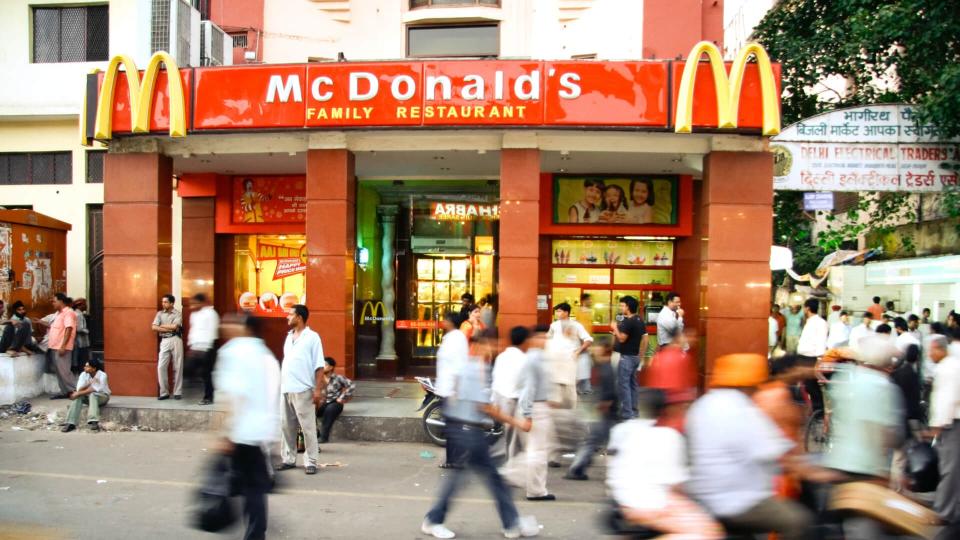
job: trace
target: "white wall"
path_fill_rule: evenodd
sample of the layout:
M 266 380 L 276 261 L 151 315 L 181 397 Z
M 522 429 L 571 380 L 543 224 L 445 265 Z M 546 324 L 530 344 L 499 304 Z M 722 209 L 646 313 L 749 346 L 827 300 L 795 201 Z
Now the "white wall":
M 742 48 L 745 43 L 749 42 L 753 30 L 766 14 L 775 4 L 777 0 L 725 0 L 724 6 L 724 49 L 726 54 L 732 55 Z
M 502 0 L 501 7 L 457 7 L 408 9 L 408 2 L 401 0 L 369 0 L 349 2 L 315 2 L 308 0 L 265 0 L 263 48 L 265 63 L 305 62 L 309 58 L 335 59 L 341 51 L 349 61 L 399 59 L 406 56 L 406 27 L 411 24 L 482 22 L 498 22 L 500 26 L 500 57 L 508 58 L 567 59 L 574 55 L 595 54 L 601 59 L 641 59 L 642 46 L 643 0 Z

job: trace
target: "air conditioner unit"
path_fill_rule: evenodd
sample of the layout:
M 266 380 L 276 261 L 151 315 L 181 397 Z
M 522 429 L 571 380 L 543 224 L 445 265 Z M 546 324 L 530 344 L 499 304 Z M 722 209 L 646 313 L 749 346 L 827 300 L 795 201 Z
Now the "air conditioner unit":
M 201 22 L 201 65 L 206 66 L 213 66 L 228 65 L 232 64 L 232 37 L 228 36 L 223 30 L 211 21 L 207 20 Z
M 151 54 L 160 51 L 166 51 L 172 55 L 180 67 L 195 66 L 200 64 L 200 12 L 196 9 L 187 0 L 151 0 Z

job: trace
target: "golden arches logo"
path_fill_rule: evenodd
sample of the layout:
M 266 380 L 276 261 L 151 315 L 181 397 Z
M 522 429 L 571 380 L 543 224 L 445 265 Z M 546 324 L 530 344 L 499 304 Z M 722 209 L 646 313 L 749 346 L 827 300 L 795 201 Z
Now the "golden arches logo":
M 385 308 L 382 301 L 378 301 L 375 303 L 372 301 L 367 301 L 362 308 L 359 321 L 361 325 L 368 323 L 373 324 L 385 320 Z M 367 315 L 369 308 L 369 318 Z M 379 317 L 376 315 L 379 311 Z
M 779 106 L 779 98 L 770 59 L 764 48 L 756 43 L 749 43 L 737 53 L 728 78 L 722 56 L 717 46 L 710 42 L 702 41 L 694 46 L 688 56 L 683 72 L 676 104 L 675 123 L 675 133 L 690 133 L 692 129 L 693 117 L 692 113 L 697 70 L 701 56 L 706 54 L 712 70 L 717 100 L 718 128 L 736 128 L 744 75 L 749 57 L 754 56 L 757 61 L 760 77 L 762 101 L 762 135 L 772 136 L 780 132 L 781 122 Z
M 135 133 L 148 133 L 150 129 L 150 120 L 156 83 L 162 63 L 168 73 L 167 86 L 170 117 L 169 133 L 171 137 L 186 137 L 186 116 L 184 90 L 178 67 L 172 56 L 165 52 L 157 52 L 150 59 L 142 80 L 136 65 L 132 58 L 127 55 L 113 56 L 106 69 L 98 100 L 94 130 L 94 140 L 106 140 L 112 138 L 112 118 L 116 85 L 120 74 L 120 67 L 123 66 L 128 89 L 131 119 L 131 130 Z

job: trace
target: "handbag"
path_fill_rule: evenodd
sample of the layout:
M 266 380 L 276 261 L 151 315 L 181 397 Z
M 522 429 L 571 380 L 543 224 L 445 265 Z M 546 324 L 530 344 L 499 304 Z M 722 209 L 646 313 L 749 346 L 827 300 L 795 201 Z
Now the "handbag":
M 236 494 L 235 477 L 230 456 L 223 454 L 218 454 L 209 461 L 204 472 L 204 481 L 196 492 L 192 506 L 188 513 L 193 527 L 207 532 L 217 532 L 227 528 L 234 524 L 238 518 L 238 513 L 232 496 Z
M 906 475 L 910 479 L 912 492 L 919 493 L 936 491 L 940 478 L 938 454 L 929 442 L 917 440 L 910 440 L 905 448 L 906 460 Z

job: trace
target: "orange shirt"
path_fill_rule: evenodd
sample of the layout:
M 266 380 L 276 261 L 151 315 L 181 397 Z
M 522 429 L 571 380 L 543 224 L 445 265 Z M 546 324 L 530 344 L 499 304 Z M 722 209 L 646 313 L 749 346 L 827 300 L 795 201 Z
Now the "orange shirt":
M 866 311 L 871 313 L 875 321 L 881 321 L 883 313 L 885 312 L 884 308 L 878 304 L 874 304 L 868 307 Z
M 62 348 L 66 350 L 73 350 L 74 343 L 76 335 L 77 317 L 73 309 L 69 307 L 66 307 L 58 313 L 48 332 L 48 345 L 50 349 L 58 350 Z M 72 328 L 69 338 L 64 345 L 64 336 L 66 332 L 66 328 Z

